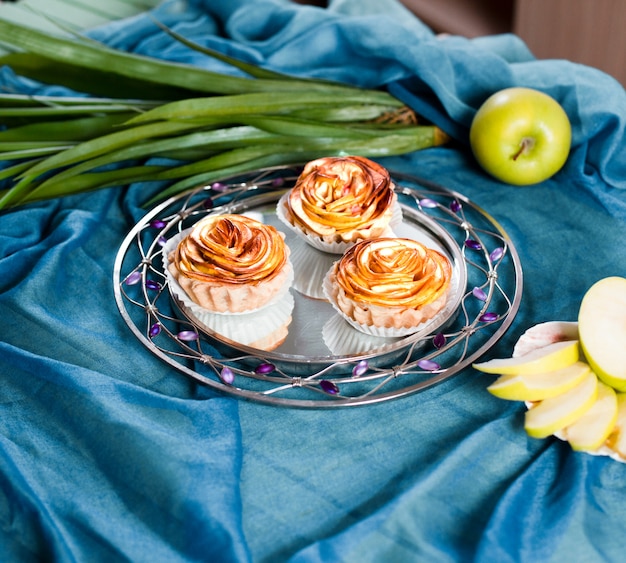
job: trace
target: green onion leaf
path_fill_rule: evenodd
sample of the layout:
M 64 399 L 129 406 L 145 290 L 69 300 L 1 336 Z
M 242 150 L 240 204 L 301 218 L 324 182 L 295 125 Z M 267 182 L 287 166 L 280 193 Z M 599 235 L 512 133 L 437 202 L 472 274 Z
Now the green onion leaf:
M 231 94 L 249 92 L 272 92 L 279 91 L 304 92 L 314 90 L 341 95 L 356 90 L 352 87 L 304 80 L 252 79 L 217 73 L 191 65 L 171 62 L 117 50 L 104 45 L 96 44 L 91 40 L 80 41 L 50 34 L 0 18 L 0 42 L 39 56 L 43 59 L 61 63 L 66 66 L 93 69 L 151 83 L 168 85 L 175 84 L 184 84 L 186 88 L 198 92 L 218 94 Z

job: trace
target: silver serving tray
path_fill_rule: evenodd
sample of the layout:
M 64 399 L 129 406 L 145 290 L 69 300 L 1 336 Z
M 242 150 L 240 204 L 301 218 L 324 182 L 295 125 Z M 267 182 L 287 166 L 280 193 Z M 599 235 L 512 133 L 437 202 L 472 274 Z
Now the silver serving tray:
M 411 336 L 387 339 L 361 334 L 344 322 L 329 303 L 291 289 L 295 301 L 287 341 L 269 353 L 234 342 L 209 329 L 170 293 L 163 263 L 163 249 L 168 240 L 208 214 L 248 213 L 282 231 L 293 252 L 321 252 L 311 248 L 279 220 L 275 212 L 278 198 L 293 185 L 300 169 L 282 168 L 266 169 L 206 186 L 168 200 L 151 211 L 134 226 L 119 249 L 114 269 L 114 289 L 118 308 L 131 330 L 150 351 L 181 372 L 216 389 L 238 397 L 284 406 L 316 408 L 366 404 L 412 394 L 454 375 L 494 344 L 511 324 L 521 299 L 522 277 L 518 256 L 509 238 L 489 215 L 458 193 L 414 177 L 393 175 L 403 214 L 402 223 L 394 229 L 395 235 L 415 239 L 446 254 L 453 265 L 452 282 L 446 308 Z

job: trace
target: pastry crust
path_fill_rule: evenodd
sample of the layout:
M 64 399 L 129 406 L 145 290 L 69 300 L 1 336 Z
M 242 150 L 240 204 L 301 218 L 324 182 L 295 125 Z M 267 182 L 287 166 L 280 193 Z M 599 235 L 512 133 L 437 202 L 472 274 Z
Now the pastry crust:
M 265 351 L 272 351 L 274 350 L 284 343 L 288 335 L 288 329 L 292 319 L 290 316 L 285 323 L 285 324 L 269 334 L 264 335 L 256 341 L 250 344 L 248 346 Z
M 287 289 L 292 275 L 292 268 L 289 258 L 289 250 L 284 241 L 284 235 L 272 227 L 244 215 L 226 214 L 209 216 L 197 223 L 191 231 L 168 256 L 168 270 L 188 296 L 197 304 L 212 312 L 227 313 L 240 313 L 253 311 L 270 303 Z
M 295 185 L 290 191 L 285 200 L 284 214 L 287 222 L 307 235 L 317 237 L 325 244 L 348 243 L 380 237 L 386 232 L 393 216 L 393 208 L 397 200 L 395 188 L 387 170 L 378 164 L 366 158 L 357 156 L 327 157 L 311 161 L 304 168 Z
M 341 312 L 358 324 L 383 328 L 412 328 L 434 317 L 445 306 L 451 279 L 452 268 L 449 259 L 439 252 L 411 239 L 397 238 L 381 238 L 370 241 L 362 241 L 352 247 L 334 264 L 329 273 L 330 289 L 329 297 Z

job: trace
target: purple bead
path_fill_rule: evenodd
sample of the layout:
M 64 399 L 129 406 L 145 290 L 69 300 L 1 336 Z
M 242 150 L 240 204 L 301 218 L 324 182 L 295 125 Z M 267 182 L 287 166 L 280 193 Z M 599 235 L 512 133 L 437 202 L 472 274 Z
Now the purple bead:
M 142 275 L 140 271 L 134 271 L 125 279 L 124 283 L 129 286 L 134 285 L 140 282 L 141 281 Z
M 500 317 L 497 313 L 491 312 L 487 312 L 485 313 L 479 317 L 479 321 L 484 322 L 491 322 L 496 320 Z
M 159 236 L 157 240 L 157 244 L 162 247 L 166 245 L 167 243 L 167 238 L 163 236 Z
M 272 180 L 272 186 L 275 187 L 280 187 L 284 185 L 285 181 L 285 179 L 283 178 L 276 178 Z
M 234 381 L 234 373 L 230 367 L 224 366 L 220 372 L 220 377 L 223 382 L 229 385 L 233 383 Z
M 440 365 L 437 363 L 431 360 L 425 359 L 419 361 L 417 365 L 422 369 L 426 371 L 435 371 L 439 369 L 440 369 Z
M 442 333 L 437 333 L 433 338 L 433 345 L 438 349 L 442 348 L 446 344 L 447 340 L 444 334 Z
M 151 290 L 158 291 L 162 288 L 161 287 L 160 283 L 154 280 L 148 279 L 145 284 L 147 289 Z
M 462 207 L 459 201 L 455 199 L 450 204 L 450 208 L 453 213 L 458 213 L 461 209 Z
M 149 336 L 152 338 L 156 337 L 161 331 L 161 327 L 160 323 L 157 322 L 152 325 L 149 330 Z
M 212 198 L 206 198 L 203 203 L 203 208 L 207 210 L 212 209 L 214 206 L 214 202 Z
M 432 199 L 428 198 L 424 198 L 419 201 L 419 205 L 422 207 L 427 208 L 436 208 L 438 205 L 436 201 Z
M 335 383 L 331 381 L 327 380 L 321 380 L 319 385 L 323 391 L 329 394 L 337 394 L 339 393 L 339 389 Z
M 369 363 L 365 360 L 360 360 L 353 369 L 352 372 L 353 377 L 357 377 L 356 378 L 360 377 L 366 373 L 369 368 Z
M 482 250 L 482 245 L 477 241 L 473 239 L 468 239 L 464 242 L 465 246 L 473 250 Z
M 472 291 L 473 296 L 477 299 L 483 302 L 487 300 L 487 295 L 482 289 L 478 287 L 474 287 Z
M 214 182 L 211 186 L 212 189 L 217 192 L 222 192 L 227 191 L 228 187 L 226 184 L 219 182 Z
M 259 365 L 254 370 L 256 374 L 268 374 L 274 371 L 275 370 L 275 366 L 271 363 L 263 363 Z
M 501 259 L 504 254 L 504 250 L 502 247 L 498 247 L 491 252 L 490 257 L 491 262 L 495 262 Z
M 157 229 L 161 229 L 165 227 L 166 226 L 166 222 L 160 219 L 155 219 L 150 222 L 150 227 Z
M 177 338 L 182 341 L 192 341 L 197 340 L 199 336 L 197 332 L 190 330 L 186 330 L 182 331 L 177 334 Z

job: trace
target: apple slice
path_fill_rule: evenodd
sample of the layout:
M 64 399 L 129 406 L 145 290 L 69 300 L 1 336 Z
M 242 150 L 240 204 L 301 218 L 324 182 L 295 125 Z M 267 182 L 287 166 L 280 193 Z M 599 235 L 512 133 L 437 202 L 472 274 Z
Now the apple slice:
M 617 393 L 618 414 L 617 419 L 613 433 L 609 437 L 607 444 L 612 450 L 619 454 L 622 458 L 626 459 L 626 393 Z
M 579 360 L 579 340 L 557 342 L 545 346 L 523 356 L 491 360 L 481 363 L 473 364 L 474 368 L 485 373 L 505 375 L 509 374 L 526 375 L 544 373 L 570 366 Z
M 570 444 L 574 450 L 595 450 L 602 446 L 614 429 L 618 418 L 618 402 L 615 390 L 598 380 L 597 398 L 593 406 L 582 415 L 577 421 L 563 429 L 563 436 Z
M 537 438 L 544 438 L 572 424 L 591 408 L 595 401 L 597 396 L 598 379 L 594 373 L 590 371 L 585 376 L 580 383 L 573 388 L 555 397 L 549 398 L 534 405 L 525 414 L 525 429 L 530 436 Z
M 559 341 L 577 340 L 579 338 L 578 333 L 578 323 L 569 321 L 547 321 L 533 326 L 527 329 L 519 338 L 514 347 L 512 357 L 520 357 L 534 350 Z
M 578 317 L 581 346 L 588 362 L 601 380 L 620 391 L 626 391 L 626 279 L 619 277 L 607 277 L 595 283 L 586 293 L 581 303 Z
M 544 373 L 521 375 L 517 374 L 501 376 L 494 382 L 486 389 L 495 396 L 507 400 L 530 401 L 540 401 L 563 393 L 576 386 L 590 371 L 589 364 L 579 361 L 573 364 L 563 368 Z

